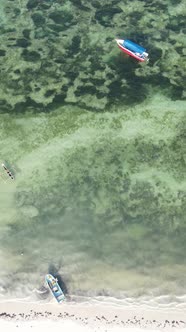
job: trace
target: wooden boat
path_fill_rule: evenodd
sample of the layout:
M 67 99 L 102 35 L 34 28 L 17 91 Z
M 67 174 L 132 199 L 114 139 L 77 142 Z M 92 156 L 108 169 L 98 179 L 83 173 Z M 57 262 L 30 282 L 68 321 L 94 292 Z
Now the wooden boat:
M 51 275 L 52 274 L 48 274 L 45 276 L 45 280 L 53 296 L 54 296 L 58 303 L 60 303 L 64 301 L 65 300 L 65 296 L 58 283 L 58 280 Z
M 14 180 L 15 179 L 13 175 L 9 169 L 5 166 L 6 165 L 2 163 L 2 166 L 5 171 L 12 180 Z
M 120 49 L 125 53 L 141 62 L 148 61 L 148 53 L 146 53 L 146 49 L 139 45 L 129 40 L 120 39 L 116 39 L 117 44 Z

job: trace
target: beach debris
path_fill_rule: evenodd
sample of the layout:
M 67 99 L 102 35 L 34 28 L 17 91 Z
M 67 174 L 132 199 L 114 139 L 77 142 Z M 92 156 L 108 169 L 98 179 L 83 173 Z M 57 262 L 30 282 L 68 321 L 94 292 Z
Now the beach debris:
M 60 303 L 64 301 L 65 300 L 65 296 L 63 292 L 58 283 L 58 282 L 57 278 L 54 278 L 51 274 L 47 274 L 45 277 L 45 280 L 53 296 L 54 296 L 58 303 Z
M 2 163 L 2 166 L 5 171 L 12 180 L 16 179 L 15 178 L 11 171 L 6 167 L 4 163 Z

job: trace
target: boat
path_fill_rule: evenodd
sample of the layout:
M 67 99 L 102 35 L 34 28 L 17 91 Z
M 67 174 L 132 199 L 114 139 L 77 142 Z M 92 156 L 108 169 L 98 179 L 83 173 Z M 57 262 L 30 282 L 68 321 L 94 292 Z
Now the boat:
M 3 168 L 11 179 L 14 180 L 15 179 L 13 175 L 9 169 L 5 166 L 6 165 L 2 163 L 2 166 Z
M 119 39 L 115 39 L 119 48 L 125 53 L 141 62 L 148 61 L 148 53 L 147 53 L 145 48 L 129 40 Z
M 45 277 L 45 280 L 53 296 L 54 296 L 58 303 L 60 303 L 64 301 L 65 300 L 65 296 L 63 292 L 58 283 L 58 282 L 57 278 L 54 278 L 51 274 L 47 274 Z

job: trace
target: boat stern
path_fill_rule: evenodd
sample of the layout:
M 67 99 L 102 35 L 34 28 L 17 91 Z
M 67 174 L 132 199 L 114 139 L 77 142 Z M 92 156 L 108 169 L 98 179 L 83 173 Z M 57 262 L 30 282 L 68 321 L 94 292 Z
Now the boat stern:
M 143 52 L 143 57 L 145 61 L 149 61 L 149 57 L 148 59 L 149 54 L 147 52 Z

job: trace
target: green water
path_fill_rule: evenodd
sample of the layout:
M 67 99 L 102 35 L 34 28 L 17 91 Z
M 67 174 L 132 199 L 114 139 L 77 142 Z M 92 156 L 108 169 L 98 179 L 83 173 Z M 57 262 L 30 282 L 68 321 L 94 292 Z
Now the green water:
M 182 61 L 182 25 L 181 2 L 177 6 L 172 2 L 153 1 L 153 5 L 164 18 L 162 25 L 169 26 L 169 37 L 163 34 L 164 26 L 159 30 L 159 37 L 151 12 L 145 17 L 147 2 L 134 1 L 136 9 L 134 14 L 133 2 L 123 1 L 87 4 L 82 1 L 21 1 L 1 1 L 1 67 L 0 120 L 0 158 L 15 175 L 15 181 L 10 181 L 1 168 L 0 189 L 0 283 L 2 295 L 22 296 L 41 286 L 45 276 L 52 264 L 64 280 L 71 294 L 105 295 L 110 294 L 117 297 L 146 295 L 157 296 L 162 294 L 185 295 L 186 205 L 186 163 L 185 137 L 186 123 L 183 76 L 178 66 Z M 149 64 L 139 64 L 121 54 L 112 40 L 123 31 L 122 24 L 127 11 L 128 14 L 125 29 L 131 39 L 146 44 L 151 53 Z M 176 43 L 171 42 L 175 37 L 175 20 L 181 24 Z M 138 32 L 135 37 L 132 23 L 134 17 L 138 18 Z M 172 50 L 173 58 L 168 62 L 168 48 Z M 152 39 L 145 37 L 149 28 L 152 34 Z M 168 12 L 174 19 L 170 26 Z
M 26 114 L 19 116 L 1 115 L 1 158 L 14 167 L 16 178 L 15 183 L 9 180 L 1 181 L 1 198 L 0 202 L 1 218 L 1 265 L 5 267 L 1 272 L 3 276 L 15 273 L 18 279 L 22 277 L 25 283 L 30 278 L 35 286 L 40 284 L 51 263 L 55 265 L 66 280 L 72 292 L 82 289 L 97 294 L 104 289 L 109 292 L 124 291 L 135 295 L 146 293 L 153 288 L 157 294 L 172 292 L 180 293 L 185 285 L 185 244 L 184 207 L 185 193 L 184 170 L 181 157 L 181 152 L 183 141 L 182 135 L 177 135 L 177 128 L 183 127 L 185 102 L 172 102 L 161 99 L 162 110 L 157 106 L 157 97 L 144 105 L 122 111 L 99 114 L 88 113 L 74 107 L 65 107 L 49 114 Z

